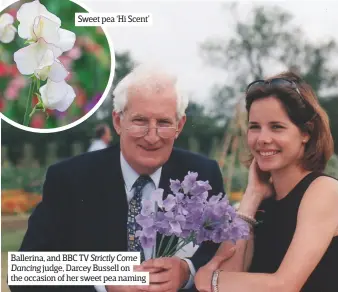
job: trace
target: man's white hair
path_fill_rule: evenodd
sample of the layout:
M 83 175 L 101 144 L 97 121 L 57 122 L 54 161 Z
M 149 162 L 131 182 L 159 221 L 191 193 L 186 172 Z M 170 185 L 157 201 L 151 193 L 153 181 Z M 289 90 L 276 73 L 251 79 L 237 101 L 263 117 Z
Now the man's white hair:
M 169 87 L 174 88 L 176 93 L 177 101 L 177 107 L 176 111 L 178 119 L 182 118 L 185 114 L 186 109 L 189 101 L 187 96 L 179 89 L 176 76 L 163 68 L 155 64 L 141 64 L 135 68 L 119 82 L 113 92 L 114 99 L 113 100 L 113 106 L 115 112 L 122 112 L 124 111 L 128 101 L 128 94 L 131 88 L 139 90 L 144 90 L 155 91 L 162 90 Z

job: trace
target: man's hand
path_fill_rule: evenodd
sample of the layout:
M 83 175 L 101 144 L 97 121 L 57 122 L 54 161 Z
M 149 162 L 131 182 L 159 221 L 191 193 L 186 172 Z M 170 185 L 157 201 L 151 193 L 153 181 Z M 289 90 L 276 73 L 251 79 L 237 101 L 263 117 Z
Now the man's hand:
M 161 269 L 157 272 L 150 272 L 149 277 L 149 286 L 138 286 L 141 290 L 152 292 L 175 292 L 184 286 L 187 281 L 189 280 L 190 272 L 188 264 L 183 260 L 178 257 L 174 256 L 175 257 L 165 257 L 163 258 L 151 259 L 142 263 L 142 268 L 148 270 L 146 269 L 154 268 Z

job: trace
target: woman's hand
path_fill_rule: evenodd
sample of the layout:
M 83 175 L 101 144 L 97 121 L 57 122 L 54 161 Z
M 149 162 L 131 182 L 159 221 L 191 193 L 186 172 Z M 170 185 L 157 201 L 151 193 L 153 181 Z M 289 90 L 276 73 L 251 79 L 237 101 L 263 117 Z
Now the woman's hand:
M 213 272 L 219 268 L 224 261 L 226 261 L 231 258 L 234 254 L 236 250 L 235 247 L 229 248 L 228 249 L 229 245 L 226 245 L 227 248 L 222 250 L 224 251 L 219 255 L 217 253 L 207 264 L 199 269 L 196 274 L 194 279 L 195 285 L 197 290 L 201 292 L 212 292 L 212 283 L 211 285 L 212 280 Z
M 248 186 L 247 186 L 245 194 L 259 196 L 263 199 L 267 199 L 273 195 L 274 191 L 271 179 L 271 174 L 268 172 L 264 172 L 260 169 L 256 160 L 257 159 L 253 159 L 249 169 Z
M 249 169 L 248 184 L 245 192 L 240 203 L 238 211 L 243 214 L 254 218 L 256 214 L 258 208 L 263 200 L 271 197 L 274 193 L 273 185 L 272 185 L 270 173 L 261 171 L 255 159 L 253 159 Z
M 212 283 L 211 285 L 212 280 L 212 276 L 214 271 L 217 270 L 221 263 L 213 258 L 211 261 L 204 266 L 199 269 L 196 274 L 194 279 L 195 285 L 197 290 L 201 292 L 212 292 Z

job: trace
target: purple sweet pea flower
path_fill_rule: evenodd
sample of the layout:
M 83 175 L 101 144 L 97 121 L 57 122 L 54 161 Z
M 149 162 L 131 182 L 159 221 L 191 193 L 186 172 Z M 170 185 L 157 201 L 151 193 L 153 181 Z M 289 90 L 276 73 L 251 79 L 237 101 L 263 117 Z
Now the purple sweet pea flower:
M 208 196 L 208 192 L 206 191 L 197 195 L 192 196 L 188 199 L 186 200 L 189 202 L 200 203 L 205 204 L 207 201 Z
M 195 198 L 189 198 L 187 199 L 186 208 L 190 214 L 191 214 L 197 217 L 198 216 L 202 216 L 203 213 L 205 208 L 205 204 L 200 199 L 193 197 Z
M 204 241 L 210 240 L 212 232 L 213 231 L 208 230 L 204 228 L 200 228 L 197 232 L 196 236 L 195 243 L 199 245 Z
M 176 235 L 176 236 L 180 236 L 180 235 L 182 231 L 181 224 L 183 224 L 186 220 L 184 216 L 182 215 L 176 215 L 172 212 L 171 211 L 165 213 L 165 216 L 167 219 L 171 228 L 171 229 L 169 232 Z
M 218 227 L 214 229 L 211 235 L 211 240 L 216 243 L 222 243 L 220 242 L 231 240 L 231 237 L 229 233 L 229 227 L 228 229 L 224 229 L 223 226 L 218 226 Z
M 169 235 L 170 227 L 169 222 L 165 216 L 166 215 L 162 212 L 157 212 L 156 215 L 155 226 L 159 233 L 166 235 Z
M 182 229 L 182 231 L 180 237 L 184 239 L 186 239 L 191 236 L 192 231 L 188 229 L 184 230 L 186 229 Z
M 155 202 L 152 204 L 155 205 L 154 203 L 157 203 L 157 206 L 162 209 L 164 207 L 163 204 L 163 194 L 164 190 L 160 188 L 159 188 L 155 190 L 151 193 L 151 201 Z
M 140 236 L 139 241 L 140 239 L 141 246 L 144 248 L 151 248 L 155 245 L 156 241 L 156 237 L 152 237 Z
M 189 214 L 189 212 L 187 208 L 188 207 L 187 198 L 188 197 L 183 194 L 184 193 L 178 192 L 175 197 L 176 203 L 176 205 L 174 209 L 172 210 L 178 215 L 183 215 L 185 216 Z
M 184 194 L 188 194 L 196 181 L 198 174 L 197 172 L 190 172 L 189 170 L 188 175 L 185 176 L 183 181 L 182 184 L 181 183 L 184 193 Z
M 148 237 L 156 237 L 156 228 L 155 230 L 154 226 L 150 226 L 152 227 L 144 228 L 143 231 L 143 235 L 147 236 Z
M 143 230 L 142 231 L 138 230 L 135 235 L 135 236 L 139 238 L 141 245 L 144 248 L 151 248 L 155 245 L 156 241 L 156 231 L 154 232 Z
M 171 211 L 175 206 L 176 205 L 176 201 L 175 196 L 174 196 L 171 194 L 169 194 L 165 200 L 163 202 L 164 209 L 167 211 Z
M 184 215 L 185 216 L 189 214 L 189 212 L 186 207 L 188 206 L 185 204 L 179 204 L 177 207 L 177 211 L 176 213 L 180 215 Z
M 150 215 L 155 211 L 154 208 L 154 203 L 150 200 L 143 200 L 142 203 L 141 215 L 145 216 L 149 216 Z
M 232 219 L 231 218 L 227 212 L 229 208 L 229 204 L 225 201 L 221 200 L 216 204 L 208 204 L 206 207 L 207 210 L 211 212 L 211 216 L 215 216 L 219 218 L 227 215 L 228 221 Z
M 231 226 L 230 234 L 230 238 L 234 243 L 237 239 L 238 241 L 238 238 L 249 239 L 250 235 L 250 228 L 247 222 L 238 217 L 236 217 L 232 223 Z
M 155 222 L 154 223 L 154 218 L 151 216 L 144 216 L 141 214 L 140 214 L 135 217 L 137 223 L 143 228 L 147 228 L 153 226 Z
M 215 205 L 220 201 L 222 197 L 222 193 L 219 193 L 216 197 L 216 195 L 211 197 L 208 202 L 208 205 Z
M 203 223 L 200 217 L 196 217 L 190 214 L 186 217 L 186 221 L 181 225 L 182 227 L 182 232 L 181 237 L 185 238 L 193 232 L 196 231 L 198 231 Z
M 179 192 L 178 191 L 175 195 L 176 202 L 179 204 L 182 203 L 185 198 L 185 195 L 183 193 Z
M 190 190 L 190 194 L 193 196 L 197 196 L 202 194 L 212 189 L 208 181 L 195 181 Z
M 174 180 L 170 179 L 170 187 L 171 191 L 175 194 L 177 194 L 180 190 L 182 188 L 181 183 L 178 179 Z
M 176 234 L 174 235 L 180 236 L 180 235 L 182 232 L 181 226 L 180 226 L 179 222 L 175 221 L 169 221 L 169 224 L 171 228 L 171 233 Z

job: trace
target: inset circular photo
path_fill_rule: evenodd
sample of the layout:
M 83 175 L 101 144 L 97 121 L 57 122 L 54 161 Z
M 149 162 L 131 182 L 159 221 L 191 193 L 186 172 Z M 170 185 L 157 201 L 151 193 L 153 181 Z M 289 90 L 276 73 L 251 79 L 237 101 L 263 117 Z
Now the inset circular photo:
M 115 67 L 115 59 L 113 45 L 103 27 L 91 27 L 75 26 L 75 13 L 84 13 L 89 11 L 82 4 L 68 0 L 57 1 L 53 0 L 37 0 L 31 1 L 21 0 L 0 8 L 0 106 L 1 118 L 16 127 L 33 132 L 43 132 L 48 133 L 60 131 L 70 128 L 82 122 L 94 113 L 102 103 L 107 95 L 112 84 Z

